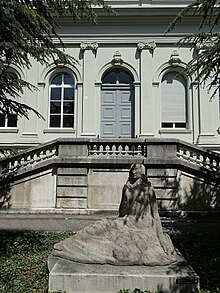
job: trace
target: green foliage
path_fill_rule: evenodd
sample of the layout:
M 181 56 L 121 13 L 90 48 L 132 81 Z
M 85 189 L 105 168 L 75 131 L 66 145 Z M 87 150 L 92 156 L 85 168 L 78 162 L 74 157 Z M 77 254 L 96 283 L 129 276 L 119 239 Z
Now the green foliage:
M 204 83 L 204 84 L 208 83 L 209 91 L 215 84 L 215 89 L 213 95 L 215 94 L 217 90 L 219 85 L 220 67 L 220 56 L 219 52 L 220 44 L 220 36 L 219 32 L 220 20 L 220 0 L 195 0 L 180 12 L 177 16 L 172 22 L 167 29 L 167 33 L 173 30 L 178 23 L 184 20 L 187 15 L 190 15 L 194 17 L 198 16 L 201 20 L 198 26 L 198 31 L 192 34 L 188 34 L 184 37 L 179 40 L 179 46 L 190 45 L 191 49 L 195 49 L 198 44 L 201 50 L 195 50 L 194 58 L 187 64 L 186 72 L 188 75 L 195 76 L 195 78 L 200 84 Z
M 71 17 L 73 22 L 84 20 L 96 23 L 98 17 L 93 7 L 100 7 L 108 12 L 112 11 L 110 7 L 105 4 L 104 0 L 98 0 L 94 1 L 90 0 L 66 0 L 62 1 L 58 0 L 1 0 L 0 3 L 0 60 L 0 113 L 17 113 L 18 115 L 28 117 L 28 111 L 33 110 L 38 116 L 42 117 L 38 112 L 27 105 L 19 103 L 18 96 L 23 93 L 25 88 L 35 91 L 36 87 L 30 84 L 17 75 L 12 74 L 9 70 L 10 65 L 15 64 L 23 68 L 31 68 L 31 58 L 42 64 L 46 64 L 53 62 L 56 64 L 71 64 L 75 63 L 75 58 L 65 53 L 64 46 L 58 34 L 59 25 L 57 21 L 58 17 L 68 16 Z M 54 43 L 55 37 L 58 41 L 63 49 L 59 49 Z
M 186 233 L 181 232 L 177 233 L 176 232 L 170 235 L 175 246 L 193 267 L 200 278 L 200 285 L 203 290 L 208 290 L 203 293 L 219 293 L 220 293 L 220 269 L 219 271 L 220 263 L 220 232 L 215 231 L 215 232 L 207 231 L 207 233 Z M 202 293 L 202 291 L 198 293 Z
M 73 234 L 70 232 L 61 232 L 7 231 L 0 231 L 1 244 L 0 257 L 0 283 L 1 293 L 33 292 L 40 293 L 47 292 L 48 288 L 48 280 L 47 259 L 53 248 L 54 244 Z M 200 276 L 201 286 L 202 290 L 198 290 L 194 293 L 220 293 L 220 273 L 219 269 L 220 265 L 220 232 L 206 234 L 174 232 L 170 234 L 175 245 Z M 133 291 L 128 289 L 121 289 L 119 293 L 150 293 L 149 290 L 142 291 L 136 288 Z
M 220 291 L 220 290 L 215 291 L 205 290 L 197 290 L 194 292 L 192 293 L 219 293 Z
M 136 289 L 133 290 L 135 291 L 132 291 L 128 289 L 123 289 L 118 292 L 119 293 L 153 293 L 150 291 L 146 290 L 142 291 L 142 290 L 136 288 Z M 203 290 L 198 290 L 191 292 L 194 293 L 218 293 L 220 292 L 219 290 L 215 291 Z M 159 292 L 154 292 L 157 293 L 164 293 L 161 291 Z
M 150 291 L 146 290 L 142 291 L 142 290 L 136 288 L 136 289 L 133 290 L 135 291 L 132 291 L 128 289 L 123 289 L 118 292 L 119 293 L 152 293 Z M 156 291 L 155 293 L 157 293 Z
M 53 245 L 67 237 L 73 233 L 67 232 L 21 232 L 17 231 L 13 232 L 1 231 L 0 234 L 1 239 L 0 262 L 0 283 L 1 293 L 31 292 L 35 292 L 40 293 L 47 292 L 48 284 L 48 277 L 47 260 L 48 256 L 53 249 Z
M 216 230 L 217 231 L 207 231 L 207 233 L 197 233 L 178 231 L 173 231 L 170 235 L 174 244 L 189 263 L 193 267 L 200 278 L 200 284 L 201 290 L 197 290 L 191 293 L 220 293 L 220 269 L 219 271 L 220 263 L 220 232 Z M 139 289 L 135 289 L 134 291 L 127 289 L 123 289 L 118 292 L 121 293 L 155 293 L 146 290 L 142 291 Z M 163 293 L 161 292 L 155 292 L 158 293 Z

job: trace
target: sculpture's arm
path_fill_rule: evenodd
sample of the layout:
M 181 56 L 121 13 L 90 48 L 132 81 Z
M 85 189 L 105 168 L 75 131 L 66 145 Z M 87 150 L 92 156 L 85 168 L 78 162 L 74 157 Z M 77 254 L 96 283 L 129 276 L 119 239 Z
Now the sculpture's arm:
M 130 205 L 130 201 L 131 193 L 129 187 L 125 184 L 122 190 L 122 195 L 121 202 L 119 208 L 119 217 L 122 217 L 128 214 L 129 212 Z

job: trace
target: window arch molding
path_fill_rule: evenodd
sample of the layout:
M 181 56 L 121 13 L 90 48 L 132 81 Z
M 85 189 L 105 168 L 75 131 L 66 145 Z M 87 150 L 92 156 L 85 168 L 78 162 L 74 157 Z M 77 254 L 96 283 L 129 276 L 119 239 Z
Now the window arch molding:
M 133 85 L 134 79 L 133 75 L 123 67 L 113 67 L 104 72 L 103 76 L 102 77 L 102 81 L 101 81 L 103 86 L 106 84 L 122 85 L 125 84 Z
M 174 71 L 178 73 L 176 74 L 180 74 L 184 76 L 188 83 L 189 85 L 192 81 L 192 76 L 187 76 L 184 71 L 184 68 L 185 70 L 187 64 L 181 61 L 180 61 L 178 65 L 179 66 L 174 66 L 170 65 L 170 62 L 166 62 L 164 63 L 157 69 L 155 73 L 152 81 L 153 85 L 159 85 L 162 80 L 163 76 L 169 72 Z
M 26 77 L 24 72 L 21 68 L 14 64 L 9 64 L 11 65 L 7 68 L 7 72 L 14 74 L 15 74 L 20 78 L 24 80 L 26 80 Z
M 113 71 L 116 69 L 127 72 L 128 74 L 132 76 L 134 82 L 140 82 L 138 74 L 134 67 L 129 64 L 125 62 L 123 62 L 123 65 L 112 65 L 112 62 L 109 62 L 107 63 L 101 67 L 97 75 L 97 78 L 96 83 L 102 83 L 102 80 L 103 76 L 109 72 Z
M 41 84 L 45 84 L 49 83 L 53 75 L 54 76 L 57 72 L 57 74 L 60 72 L 64 72 L 74 76 L 75 81 L 76 85 L 82 82 L 82 77 L 80 72 L 76 67 L 68 65 L 57 65 L 53 63 L 44 68 L 40 75 L 38 85 Z

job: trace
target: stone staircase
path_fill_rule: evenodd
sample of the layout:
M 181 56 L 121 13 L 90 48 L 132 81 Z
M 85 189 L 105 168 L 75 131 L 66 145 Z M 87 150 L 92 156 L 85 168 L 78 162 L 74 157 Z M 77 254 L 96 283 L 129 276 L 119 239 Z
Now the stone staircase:
M 66 209 L 91 211 L 116 210 L 120 202 L 122 186 L 127 179 L 130 166 L 134 163 L 143 163 L 146 168 L 148 177 L 155 189 L 160 210 L 169 212 L 196 211 L 215 211 L 220 209 L 220 156 L 217 154 L 176 139 L 119 139 L 115 140 L 93 139 L 57 139 L 50 142 L 28 150 L 17 155 L 4 158 L 0 162 L 0 177 L 1 195 L 2 208 L 38 210 L 43 209 Z

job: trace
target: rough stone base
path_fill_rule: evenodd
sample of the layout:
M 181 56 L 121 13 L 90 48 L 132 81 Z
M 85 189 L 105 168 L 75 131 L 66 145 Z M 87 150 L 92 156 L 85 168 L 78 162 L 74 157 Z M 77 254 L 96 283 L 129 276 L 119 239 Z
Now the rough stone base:
M 128 289 L 133 290 L 136 288 L 143 290 L 149 290 L 153 293 L 155 292 L 172 293 L 191 293 L 194 289 L 199 288 L 199 277 L 180 255 L 180 259 L 177 263 L 167 266 L 156 266 L 152 267 L 148 266 L 120 266 L 91 264 L 83 264 L 53 257 L 49 257 L 48 264 L 50 272 L 49 277 L 49 292 L 61 290 L 70 293 L 116 293 L 121 289 Z

